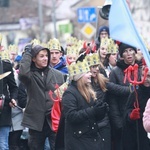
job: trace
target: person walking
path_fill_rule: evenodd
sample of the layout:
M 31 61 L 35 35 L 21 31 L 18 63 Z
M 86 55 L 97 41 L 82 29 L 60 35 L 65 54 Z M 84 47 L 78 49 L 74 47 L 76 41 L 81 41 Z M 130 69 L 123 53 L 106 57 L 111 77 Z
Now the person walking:
M 50 90 L 53 91 L 56 89 L 56 84 L 59 85 L 63 84 L 64 80 L 64 77 L 62 73 L 53 68 L 49 67 L 50 61 L 50 52 L 48 48 L 43 47 L 40 45 L 35 45 L 29 44 L 25 46 L 24 53 L 22 59 L 20 63 L 19 73 L 19 77 L 20 81 L 24 84 L 27 91 L 27 103 L 23 118 L 22 125 L 28 128 L 29 128 L 29 137 L 28 142 L 30 150 L 44 150 L 45 140 L 48 136 L 49 139 L 51 150 L 54 150 L 55 140 L 56 133 L 52 130 L 51 110 L 53 106 L 53 100 L 50 98 L 49 93 Z

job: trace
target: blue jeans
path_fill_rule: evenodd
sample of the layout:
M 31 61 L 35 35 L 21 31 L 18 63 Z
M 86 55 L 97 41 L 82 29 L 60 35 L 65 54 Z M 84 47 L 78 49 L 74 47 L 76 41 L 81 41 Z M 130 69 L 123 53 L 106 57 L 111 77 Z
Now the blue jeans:
M 4 127 L 0 127 L 0 150 L 9 150 L 8 141 L 9 134 L 10 128 L 11 127 L 8 126 Z
M 46 137 L 44 150 L 50 150 L 50 148 L 49 139 L 47 138 Z

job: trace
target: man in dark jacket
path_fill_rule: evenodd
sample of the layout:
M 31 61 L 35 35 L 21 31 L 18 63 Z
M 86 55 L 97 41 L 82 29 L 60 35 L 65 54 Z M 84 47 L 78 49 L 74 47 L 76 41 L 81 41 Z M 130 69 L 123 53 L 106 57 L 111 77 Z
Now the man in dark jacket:
M 11 107 L 14 107 L 16 104 L 16 102 L 18 90 L 14 77 L 12 66 L 9 60 L 4 59 L 4 60 L 1 61 L 0 66 L 2 66 L 0 71 L 4 73 L 10 71 L 11 73 L 0 81 L 0 94 L 3 95 L 4 95 L 4 104 L 2 110 L 0 112 L 0 150 L 8 150 L 8 138 L 11 125 Z M 1 52 L 2 54 L 2 51 Z
M 31 150 L 36 149 L 36 150 L 40 150 L 44 149 L 45 140 L 48 136 L 49 139 L 51 150 L 54 150 L 55 134 L 55 133 L 52 129 L 51 119 L 51 115 L 50 115 L 53 104 L 53 100 L 51 98 L 50 100 L 49 91 L 53 91 L 55 90 L 55 86 L 56 84 L 60 85 L 64 83 L 64 78 L 62 74 L 58 71 L 54 69 L 49 67 L 50 59 L 50 50 L 39 45 L 35 45 L 33 46 L 30 44 L 25 47 L 25 52 L 24 52 L 22 60 L 20 64 L 19 75 L 20 80 L 23 82 L 26 88 L 27 92 L 27 103 L 23 118 L 22 125 L 29 128 L 29 147 Z
M 110 111 L 110 115 L 112 130 L 112 134 L 113 150 L 122 150 L 122 146 L 121 142 L 122 138 L 123 117 L 124 109 L 125 109 L 125 105 L 129 96 L 130 92 L 125 96 L 118 96 L 111 94 L 109 100 Z M 119 53 L 121 58 L 122 56 L 122 59 L 118 60 L 117 65 L 111 72 L 110 75 L 110 82 L 124 86 L 129 86 L 129 82 L 124 83 L 124 79 L 125 75 L 124 70 L 129 67 L 127 66 L 134 65 L 135 63 L 135 57 L 136 49 L 133 47 L 129 45 L 122 43 L 119 47 Z
M 97 36 L 96 42 L 97 50 L 100 46 L 101 40 L 101 38 L 108 38 L 109 36 L 109 27 L 105 26 L 101 26 L 98 31 Z

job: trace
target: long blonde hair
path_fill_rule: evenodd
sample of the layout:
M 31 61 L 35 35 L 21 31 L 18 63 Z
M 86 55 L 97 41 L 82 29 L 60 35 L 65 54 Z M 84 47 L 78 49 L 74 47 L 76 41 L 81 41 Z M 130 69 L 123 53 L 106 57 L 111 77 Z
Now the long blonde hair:
M 96 100 L 96 94 L 93 89 L 90 83 L 88 84 L 86 84 L 83 78 L 80 78 L 77 82 L 77 87 L 81 94 L 85 99 L 87 102 L 90 102 L 90 99 L 93 98 L 93 100 Z
M 105 92 L 107 91 L 106 84 L 109 80 L 108 81 L 108 77 L 107 79 L 103 74 L 99 73 L 97 75 L 97 81 L 95 79 L 95 82 L 98 82 L 99 85 L 102 91 Z

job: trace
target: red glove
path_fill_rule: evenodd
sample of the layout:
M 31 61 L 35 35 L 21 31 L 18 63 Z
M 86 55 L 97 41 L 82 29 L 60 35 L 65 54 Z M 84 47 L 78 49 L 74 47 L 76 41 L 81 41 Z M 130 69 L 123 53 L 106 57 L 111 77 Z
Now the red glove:
M 140 118 L 140 108 L 137 108 L 133 109 L 130 115 L 130 119 L 133 120 L 141 119 Z

